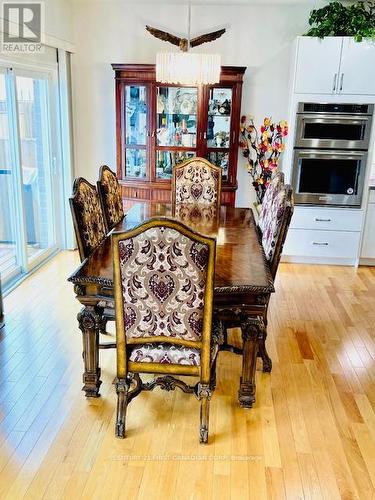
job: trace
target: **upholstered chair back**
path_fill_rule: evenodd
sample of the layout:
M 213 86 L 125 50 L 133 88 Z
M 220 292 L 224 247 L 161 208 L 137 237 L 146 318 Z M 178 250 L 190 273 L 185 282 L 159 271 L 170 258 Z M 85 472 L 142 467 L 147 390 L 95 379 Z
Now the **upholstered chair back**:
M 117 335 L 124 331 L 124 343 L 129 344 L 136 344 L 129 355 L 130 361 L 190 365 L 199 365 L 204 349 L 209 360 L 212 313 L 213 278 L 215 251 L 215 240 L 194 233 L 186 226 L 179 222 L 166 219 L 151 219 L 134 230 L 112 236 L 114 256 Z
M 96 188 L 85 179 L 81 177 L 74 180 L 72 197 L 69 199 L 75 232 L 81 260 L 83 260 L 91 254 L 95 248 L 101 244 L 105 238 L 106 234 L 106 228 L 100 200 Z
M 265 228 L 265 224 L 267 221 L 268 215 L 271 209 L 274 199 L 277 195 L 279 191 L 284 185 L 285 182 L 284 173 L 278 170 L 273 176 L 265 192 L 261 207 L 261 210 L 259 215 L 258 226 L 263 233 Z
M 172 199 L 173 204 L 187 203 L 192 204 L 203 204 L 220 206 L 222 169 L 212 164 L 206 159 L 196 157 L 188 160 L 174 167 L 173 174 Z
M 285 185 L 282 178 L 277 182 L 271 183 L 272 189 L 271 194 L 267 197 L 265 206 L 262 205 L 261 217 L 259 221 L 259 227 L 261 236 L 262 244 L 266 258 L 270 265 L 272 277 L 275 277 L 280 260 L 283 247 L 287 234 L 294 208 L 292 187 L 289 185 Z
M 124 214 L 121 189 L 116 175 L 108 166 L 104 165 L 100 167 L 99 175 L 99 179 L 97 183 L 97 187 L 101 202 L 104 216 L 108 232 L 119 223 L 123 218 Z

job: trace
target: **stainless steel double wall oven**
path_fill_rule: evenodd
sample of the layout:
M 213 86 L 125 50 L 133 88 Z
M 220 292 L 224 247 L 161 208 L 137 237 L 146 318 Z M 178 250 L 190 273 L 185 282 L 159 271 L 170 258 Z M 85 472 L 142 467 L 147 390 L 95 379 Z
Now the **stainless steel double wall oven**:
M 295 203 L 300 204 L 305 204 L 359 207 L 361 204 L 374 105 L 370 104 L 307 103 L 299 103 L 297 112 L 296 131 L 294 147 L 293 172 L 293 185 L 295 193 Z

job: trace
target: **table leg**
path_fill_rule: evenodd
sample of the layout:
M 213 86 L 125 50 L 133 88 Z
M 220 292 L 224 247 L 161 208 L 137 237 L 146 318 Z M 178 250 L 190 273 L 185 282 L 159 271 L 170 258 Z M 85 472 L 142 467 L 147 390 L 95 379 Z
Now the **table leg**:
M 82 390 L 84 390 L 86 397 L 100 397 L 99 390 L 101 383 L 100 377 L 101 371 L 99 365 L 99 332 L 102 327 L 103 320 L 102 309 L 91 305 L 82 308 L 77 317 L 79 323 L 79 327 L 82 332 L 83 346 L 83 354 L 84 366 L 83 381 L 84 385 Z
M 240 406 L 244 408 L 251 408 L 255 400 L 256 385 L 255 382 L 256 364 L 259 346 L 259 342 L 261 342 L 264 331 L 264 325 L 261 317 L 248 317 L 241 320 L 241 325 L 243 344 L 242 371 L 242 375 L 240 380 L 239 397 Z

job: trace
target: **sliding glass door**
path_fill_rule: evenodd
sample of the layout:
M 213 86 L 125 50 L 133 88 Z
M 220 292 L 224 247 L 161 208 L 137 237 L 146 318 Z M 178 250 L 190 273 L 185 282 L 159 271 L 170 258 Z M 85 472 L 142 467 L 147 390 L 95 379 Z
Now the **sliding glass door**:
M 19 274 L 21 271 L 21 262 L 18 250 L 18 244 L 15 196 L 15 190 L 17 174 L 12 159 L 10 141 L 10 128 L 9 111 L 7 95 L 6 73 L 1 71 L 0 76 L 0 222 L 0 274 L 3 280 L 9 277 Z
M 33 72 L 17 69 L 4 69 L 0 76 L 0 216 L 3 223 L 0 227 L 0 270 L 2 281 L 6 283 L 23 273 L 27 273 L 56 249 L 56 225 L 55 195 L 56 183 L 52 183 L 55 162 L 51 138 L 55 132 L 52 113 L 54 96 L 52 90 L 53 74 L 49 72 Z
M 53 217 L 53 203 L 51 179 L 52 158 L 50 148 L 50 126 L 48 88 L 48 79 L 43 77 L 21 76 L 16 75 L 17 102 L 20 144 L 20 157 L 22 168 L 22 192 L 25 217 L 27 252 L 27 262 L 32 263 L 34 259 L 55 246 L 55 239 Z

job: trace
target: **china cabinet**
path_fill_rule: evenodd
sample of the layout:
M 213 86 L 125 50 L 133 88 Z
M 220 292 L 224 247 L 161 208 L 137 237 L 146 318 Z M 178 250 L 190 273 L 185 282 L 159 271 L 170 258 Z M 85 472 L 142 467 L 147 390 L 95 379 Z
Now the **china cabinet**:
M 234 205 L 237 186 L 237 171 L 238 143 L 242 84 L 245 67 L 222 67 L 220 84 L 204 86 L 186 86 L 159 84 L 155 79 L 155 66 L 148 64 L 112 64 L 115 73 L 116 97 L 117 171 L 122 188 L 124 198 L 163 201 L 171 201 L 171 180 L 173 166 L 193 156 L 204 157 L 222 168 L 223 181 L 222 194 L 222 204 Z

